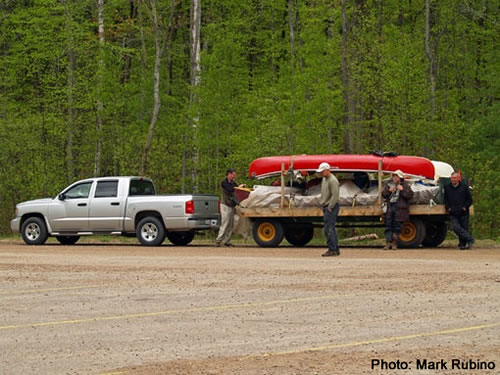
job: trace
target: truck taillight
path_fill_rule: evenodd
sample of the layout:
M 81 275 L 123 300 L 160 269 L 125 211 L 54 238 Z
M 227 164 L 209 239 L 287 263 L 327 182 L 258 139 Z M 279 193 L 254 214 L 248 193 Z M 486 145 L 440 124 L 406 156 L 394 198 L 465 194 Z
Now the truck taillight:
M 194 206 L 194 201 L 192 200 L 185 202 L 185 213 L 188 214 L 194 214 L 195 211 Z

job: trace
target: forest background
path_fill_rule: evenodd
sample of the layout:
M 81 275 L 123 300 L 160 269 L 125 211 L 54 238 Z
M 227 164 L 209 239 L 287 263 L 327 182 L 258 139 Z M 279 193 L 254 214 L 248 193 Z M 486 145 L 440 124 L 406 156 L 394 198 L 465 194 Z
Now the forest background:
M 217 193 L 226 169 L 235 166 L 243 183 L 249 163 L 257 157 L 284 154 L 367 153 L 373 150 L 393 151 L 448 162 L 471 178 L 475 203 L 474 233 L 484 238 L 498 238 L 500 109 L 499 102 L 499 0 L 32 0 L 0 0 L 0 232 L 8 233 L 16 202 L 55 195 L 70 182 L 92 176 L 117 175 L 145 175 L 153 178 L 160 193 L 198 192 Z

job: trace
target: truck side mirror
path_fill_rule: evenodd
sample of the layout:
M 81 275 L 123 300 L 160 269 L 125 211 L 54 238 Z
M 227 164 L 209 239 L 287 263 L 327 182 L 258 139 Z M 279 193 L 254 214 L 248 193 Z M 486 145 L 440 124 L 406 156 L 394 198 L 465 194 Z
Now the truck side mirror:
M 62 201 L 64 201 L 66 199 L 66 195 L 63 193 L 62 193 L 58 195 L 58 199 Z

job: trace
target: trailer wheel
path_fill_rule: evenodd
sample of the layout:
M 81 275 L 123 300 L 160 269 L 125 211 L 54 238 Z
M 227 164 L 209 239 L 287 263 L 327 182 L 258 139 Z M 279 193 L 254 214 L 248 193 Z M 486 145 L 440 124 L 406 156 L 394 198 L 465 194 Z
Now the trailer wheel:
M 409 222 L 404 222 L 401 229 L 400 239 L 399 243 L 401 247 L 411 248 L 419 246 L 423 241 L 426 235 L 426 230 L 425 225 L 421 219 L 415 219 L 410 220 Z
M 291 224 L 286 226 L 284 236 L 287 241 L 294 246 L 304 246 L 311 241 L 314 235 L 314 226 L 310 223 L 305 223 L 303 224 Z
M 436 247 L 440 245 L 445 239 L 447 235 L 447 225 L 444 221 L 437 222 L 425 222 L 426 230 L 426 234 L 424 239 L 422 245 L 426 247 Z
M 252 233 L 255 241 L 259 246 L 264 247 L 274 247 L 278 246 L 281 242 L 283 238 L 283 228 L 282 224 L 278 221 L 274 220 L 264 220 L 257 220 L 253 225 Z
M 195 235 L 194 231 L 183 231 L 179 232 L 167 232 L 167 237 L 171 243 L 172 242 L 175 245 L 180 246 L 184 246 L 189 244 L 193 239 Z

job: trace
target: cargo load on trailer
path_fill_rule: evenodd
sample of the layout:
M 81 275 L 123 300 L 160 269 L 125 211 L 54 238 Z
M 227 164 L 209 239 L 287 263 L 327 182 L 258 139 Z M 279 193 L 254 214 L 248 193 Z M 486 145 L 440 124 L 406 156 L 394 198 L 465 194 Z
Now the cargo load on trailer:
M 257 180 L 271 179 L 271 186 L 263 185 L 254 185 L 253 189 L 240 189 L 237 194 L 240 200 L 239 215 L 251 221 L 253 238 L 261 246 L 270 247 L 279 245 L 284 238 L 293 245 L 302 246 L 308 243 L 314 235 L 314 227 L 322 226 L 323 215 L 320 204 L 320 190 L 321 178 L 316 177 L 315 172 L 319 164 L 325 161 L 330 164 L 332 173 L 336 174 L 340 184 L 339 214 L 338 221 L 342 225 L 352 227 L 383 226 L 383 219 L 381 191 L 385 178 L 389 179 L 392 172 L 402 170 L 414 193 L 410 208 L 410 221 L 403 224 L 400 240 L 402 247 L 437 246 L 445 239 L 447 231 L 447 217 L 442 199 L 442 185 L 448 181 L 453 169 L 449 164 L 415 156 L 402 156 L 391 154 L 355 155 L 311 155 L 264 157 L 254 160 L 249 166 L 249 176 Z

